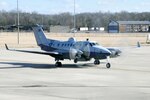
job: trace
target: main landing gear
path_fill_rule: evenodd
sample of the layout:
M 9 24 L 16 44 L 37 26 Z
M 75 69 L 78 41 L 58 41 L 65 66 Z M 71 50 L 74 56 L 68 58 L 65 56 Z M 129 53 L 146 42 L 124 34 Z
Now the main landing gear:
M 55 67 L 62 67 L 62 63 L 57 61 L 55 64 Z
M 99 60 L 95 60 L 94 63 L 95 65 L 99 65 L 100 63 L 100 61 Z
M 109 58 L 107 58 L 108 63 L 107 61 L 106 65 L 106 69 L 107 67 L 108 69 L 112 66 L 111 65 L 109 62 Z M 100 62 L 97 58 L 94 62 L 95 65 L 100 65 Z

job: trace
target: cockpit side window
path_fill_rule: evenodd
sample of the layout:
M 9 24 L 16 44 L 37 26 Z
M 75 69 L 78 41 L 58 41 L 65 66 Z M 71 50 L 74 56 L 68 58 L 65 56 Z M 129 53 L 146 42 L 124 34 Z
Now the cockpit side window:
M 91 47 L 93 46 L 92 43 L 89 43 Z
M 90 43 L 85 43 L 85 47 L 86 46 Z
M 97 43 L 92 43 L 94 42 L 88 44 L 91 46 L 95 46 L 100 44 Z

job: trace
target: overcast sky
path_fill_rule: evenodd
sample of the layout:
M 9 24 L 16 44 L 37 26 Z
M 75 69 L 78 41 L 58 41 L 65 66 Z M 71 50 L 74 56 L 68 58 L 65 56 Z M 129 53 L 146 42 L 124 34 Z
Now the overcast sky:
M 76 0 L 76 11 L 77 13 L 88 12 L 100 12 L 98 11 L 107 12 L 107 11 L 114 12 L 126 11 L 131 12 L 149 12 L 150 10 L 150 1 L 148 0 Z M 74 0 L 18 0 L 19 2 L 19 6 L 20 10 L 28 12 L 32 12 L 35 11 L 39 13 L 46 14 L 56 14 L 64 12 L 69 12 L 73 13 L 74 6 Z M 16 10 L 16 5 L 17 0 L 0 0 L 0 10 L 5 10 L 7 11 Z

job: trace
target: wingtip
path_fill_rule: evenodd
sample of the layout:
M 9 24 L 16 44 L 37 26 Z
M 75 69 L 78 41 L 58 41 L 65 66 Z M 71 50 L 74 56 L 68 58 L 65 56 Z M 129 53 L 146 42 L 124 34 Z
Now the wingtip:
M 9 50 L 8 46 L 6 45 L 8 44 L 5 44 L 6 50 Z

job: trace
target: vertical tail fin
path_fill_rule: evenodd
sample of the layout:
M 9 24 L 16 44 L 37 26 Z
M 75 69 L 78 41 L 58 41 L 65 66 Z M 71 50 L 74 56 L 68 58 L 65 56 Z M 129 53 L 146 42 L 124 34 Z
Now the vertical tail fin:
M 38 46 L 39 46 L 43 45 L 48 46 L 48 41 L 45 35 L 44 34 L 42 27 L 38 25 L 37 25 L 33 27 L 33 29 L 36 41 Z

